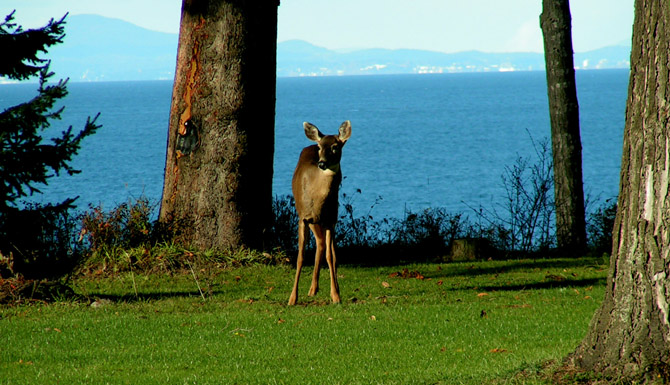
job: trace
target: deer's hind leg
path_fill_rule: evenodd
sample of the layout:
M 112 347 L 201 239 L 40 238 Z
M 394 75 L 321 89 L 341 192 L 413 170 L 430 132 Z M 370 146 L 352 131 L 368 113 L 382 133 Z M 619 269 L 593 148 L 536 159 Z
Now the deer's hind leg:
M 332 299 L 333 303 L 340 303 L 341 301 L 339 291 L 339 285 L 337 279 L 337 272 L 335 251 L 334 244 L 334 229 L 325 229 L 326 258 L 326 260 L 329 266 L 331 286 L 330 294 Z
M 310 224 L 310 228 L 315 238 L 316 250 L 315 256 L 314 269 L 310 289 L 308 295 L 313 296 L 317 294 L 319 289 L 319 282 L 320 264 L 323 257 L 323 253 L 326 248 L 326 241 L 324 236 L 323 227 L 317 224 Z

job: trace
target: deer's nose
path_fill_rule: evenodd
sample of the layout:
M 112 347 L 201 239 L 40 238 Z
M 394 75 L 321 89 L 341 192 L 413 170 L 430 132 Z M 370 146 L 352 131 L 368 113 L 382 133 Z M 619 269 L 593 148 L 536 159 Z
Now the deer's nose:
M 318 163 L 318 167 L 322 170 L 326 170 L 327 166 L 326 168 L 326 162 L 322 161 L 321 161 L 319 162 Z

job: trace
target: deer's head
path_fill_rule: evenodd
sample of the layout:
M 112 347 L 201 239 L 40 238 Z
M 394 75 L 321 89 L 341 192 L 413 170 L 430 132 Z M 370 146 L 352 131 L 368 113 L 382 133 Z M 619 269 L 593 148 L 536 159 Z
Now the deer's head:
M 317 143 L 319 148 L 319 156 L 318 167 L 322 170 L 329 170 L 338 173 L 341 156 L 341 152 L 342 148 L 351 135 L 351 123 L 347 120 L 340 125 L 338 135 L 325 135 L 313 124 L 305 122 L 303 124 L 306 136 L 311 140 Z

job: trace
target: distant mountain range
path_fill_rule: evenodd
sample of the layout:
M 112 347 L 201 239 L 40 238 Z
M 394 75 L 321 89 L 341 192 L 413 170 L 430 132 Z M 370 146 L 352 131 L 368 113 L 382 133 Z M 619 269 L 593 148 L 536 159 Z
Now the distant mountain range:
M 68 77 L 73 81 L 101 81 L 173 79 L 175 70 L 178 35 L 147 30 L 125 21 L 94 15 L 76 15 L 67 17 L 65 28 L 66 36 L 63 43 L 52 47 L 46 57 L 52 61 L 51 70 L 60 78 Z
M 178 35 L 147 30 L 127 22 L 95 15 L 68 16 L 64 43 L 51 48 L 47 57 L 52 60 L 51 68 L 59 79 L 68 77 L 73 81 L 104 81 L 173 79 L 175 70 Z M 448 54 L 422 50 L 400 49 L 366 49 L 343 53 L 316 46 L 304 41 L 294 40 L 279 43 L 277 49 L 277 76 L 312 76 L 455 72 L 511 71 L 544 70 L 544 58 L 542 53 L 488 53 L 473 51 Z M 575 54 L 575 66 L 580 69 L 629 68 L 630 46 L 612 46 L 588 52 Z
M 421 50 L 401 49 L 366 49 L 345 53 L 341 53 L 312 45 L 304 41 L 294 40 L 278 44 L 277 57 L 277 76 L 361 75 L 366 74 L 432 73 L 471 72 L 512 71 L 532 71 L 545 69 L 544 57 L 543 53 L 486 53 L 478 51 L 472 51 L 453 53 L 445 53 Z M 631 48 L 624 46 L 613 46 L 582 53 L 576 53 L 574 57 L 576 69 L 628 68 Z

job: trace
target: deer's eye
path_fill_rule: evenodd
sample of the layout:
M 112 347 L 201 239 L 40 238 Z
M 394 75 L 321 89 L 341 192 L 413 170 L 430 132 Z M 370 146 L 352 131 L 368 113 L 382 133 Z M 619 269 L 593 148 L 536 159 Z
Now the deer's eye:
M 337 153 L 338 149 L 338 147 L 339 146 L 335 145 L 331 147 L 331 152 L 333 153 Z

